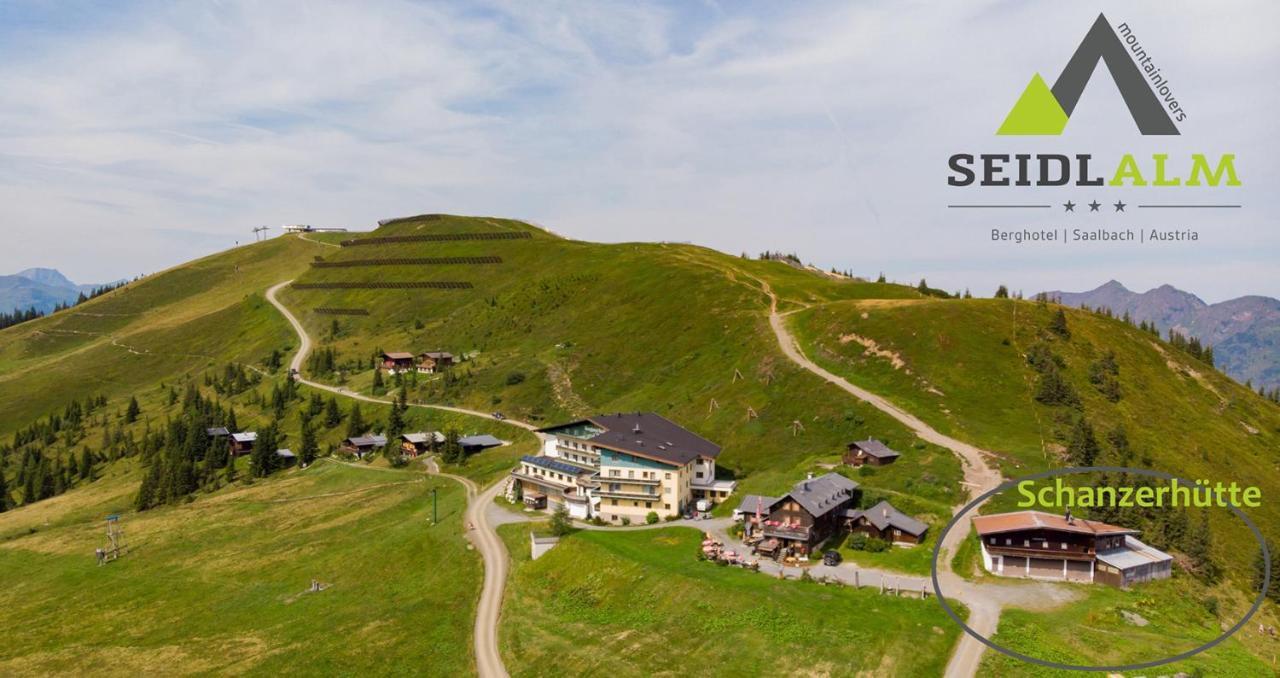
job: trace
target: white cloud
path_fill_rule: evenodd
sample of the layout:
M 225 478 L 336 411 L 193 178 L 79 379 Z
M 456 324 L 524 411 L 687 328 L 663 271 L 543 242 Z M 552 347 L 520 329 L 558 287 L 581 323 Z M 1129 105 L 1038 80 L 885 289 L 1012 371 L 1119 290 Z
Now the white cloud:
M 1091 286 L 1128 270 L 1214 298 L 1253 292 L 1280 296 L 1280 278 L 1267 272 L 1280 244 L 1269 223 L 1275 215 L 1272 113 L 1280 96 L 1270 85 L 1280 54 L 1267 32 L 1280 12 L 1272 3 L 1244 2 L 1234 10 L 1152 2 L 1107 9 L 1112 21 L 1129 21 L 1164 67 L 1192 115 L 1180 139 L 1147 140 L 1114 123 L 1128 114 L 1100 70 L 1063 138 L 1038 141 L 1037 148 L 1236 151 L 1246 187 L 1239 194 L 1248 209 L 1203 227 L 1198 247 L 1008 251 L 984 241 L 992 216 L 948 213 L 945 162 L 950 153 L 1019 147 L 991 134 L 1034 70 L 1054 78 L 1098 11 L 1072 3 L 864 3 L 794 6 L 494 2 L 470 5 L 387 1 L 360 3 L 240 3 L 138 5 L 102 20 L 23 39 L 21 50 L 1 47 L 0 222 L 24 247 L 0 252 L 0 271 L 51 263 L 86 281 L 156 269 L 203 253 L 216 233 L 229 245 L 260 223 L 304 222 L 363 227 L 384 216 L 425 211 L 502 214 L 533 219 L 577 238 L 695 240 L 733 252 L 788 248 L 822 264 L 984 292 L 1000 281 L 1026 289 Z M 109 258 L 100 257 L 103 232 L 129 233 L 131 246 Z M 1065 189 L 1047 198 L 1089 200 L 1087 190 Z

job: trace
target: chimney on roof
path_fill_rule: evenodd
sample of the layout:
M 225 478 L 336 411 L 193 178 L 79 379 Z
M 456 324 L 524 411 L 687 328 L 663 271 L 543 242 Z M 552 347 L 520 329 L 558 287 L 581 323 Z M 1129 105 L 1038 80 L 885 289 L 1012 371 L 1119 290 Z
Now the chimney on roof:
M 1070 508 L 1067 508 L 1065 512 L 1065 520 L 1068 525 L 1073 524 L 1073 518 L 1071 514 Z
M 888 518 L 889 516 L 889 512 L 888 507 L 884 507 L 882 510 L 882 514 L 884 518 Z
M 633 429 L 633 433 L 638 434 L 640 434 L 642 431 L 640 424 L 638 422 L 634 425 Z

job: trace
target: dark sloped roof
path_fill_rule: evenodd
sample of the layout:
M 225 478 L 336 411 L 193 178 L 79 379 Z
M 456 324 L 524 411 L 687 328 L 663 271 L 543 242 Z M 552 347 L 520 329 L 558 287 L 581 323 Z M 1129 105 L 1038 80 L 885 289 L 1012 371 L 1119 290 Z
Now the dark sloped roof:
M 230 435 L 229 430 L 225 427 L 206 428 L 206 434 L 211 437 L 224 437 Z
M 861 450 L 867 454 L 879 458 L 888 458 L 901 456 L 900 453 L 888 447 L 883 443 L 875 439 L 869 439 L 862 441 L 857 441 L 850 444 L 851 449 L 855 447 Z
M 788 494 L 774 502 L 774 505 L 789 498 L 797 502 L 814 517 L 822 516 L 835 509 L 843 507 L 852 498 L 854 491 L 859 487 L 857 483 L 837 473 L 828 473 L 819 477 L 805 480 L 796 484 Z
M 458 440 L 459 444 L 465 447 L 494 447 L 502 445 L 502 441 L 491 435 L 485 434 L 477 435 L 463 437 Z
M 394 360 L 411 360 L 415 357 L 412 353 L 404 352 L 386 352 L 382 354 L 384 358 Z
M 716 458 L 722 450 L 719 446 L 655 413 L 649 412 L 598 415 L 575 423 L 591 423 L 605 430 L 591 439 L 591 443 L 644 457 L 682 466 L 699 457 Z
M 773 497 L 758 495 L 746 495 L 737 509 L 737 511 L 749 514 L 754 514 L 758 511 L 767 514 L 770 508 L 778 499 Z
M 927 524 L 901 512 L 894 507 L 887 501 L 881 501 L 871 508 L 864 510 L 854 510 L 846 511 L 846 516 L 854 520 L 863 517 L 878 530 L 882 531 L 889 527 L 893 527 L 912 535 L 918 536 L 924 533 L 928 528 Z

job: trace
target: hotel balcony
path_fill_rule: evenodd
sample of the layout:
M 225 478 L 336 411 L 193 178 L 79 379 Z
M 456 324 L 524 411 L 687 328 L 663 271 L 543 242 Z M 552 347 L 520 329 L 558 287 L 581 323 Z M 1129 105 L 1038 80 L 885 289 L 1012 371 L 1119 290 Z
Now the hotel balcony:
M 764 525 L 762 534 L 766 537 L 775 537 L 790 540 L 797 540 L 808 541 L 810 534 L 810 530 L 806 527 L 794 527 L 774 526 Z

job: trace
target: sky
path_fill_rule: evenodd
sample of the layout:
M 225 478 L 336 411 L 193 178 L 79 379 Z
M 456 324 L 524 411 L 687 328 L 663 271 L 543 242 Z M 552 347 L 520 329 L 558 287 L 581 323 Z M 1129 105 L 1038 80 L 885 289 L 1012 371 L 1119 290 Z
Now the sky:
M 568 237 L 597 241 L 690 241 L 732 253 L 785 250 L 817 265 L 989 296 L 999 283 L 1023 291 L 1088 289 L 1114 278 L 1139 291 L 1170 282 L 1211 302 L 1251 293 L 1280 297 L 1276 138 L 1279 2 L 1044 2 L 557 2 L 16 2 L 0 0 L 0 228 L 16 246 L 0 248 L 0 273 L 35 266 L 56 267 L 78 282 L 97 282 L 151 272 L 253 239 L 253 226 L 298 223 L 366 230 L 382 218 L 432 212 L 504 216 L 528 220 Z M 998 137 L 993 133 L 1036 71 L 1051 83 L 1103 8 L 1112 24 L 1127 22 L 1161 68 L 1188 114 L 1177 137 L 1141 137 L 1105 69 L 1096 71 L 1062 137 Z M 1122 153 L 1168 153 L 1170 166 L 1185 173 L 1189 153 L 1232 154 L 1243 186 L 1232 188 L 953 188 L 946 185 L 948 157 L 958 153 L 1091 153 L 1107 175 Z M 1198 242 L 1151 244 L 1014 244 L 990 242 L 990 230 L 1024 228 L 1195 228 Z M 1099 202 L 1232 202 L 1242 209 L 1068 214 L 1058 204 Z M 946 204 L 990 201 L 1053 203 L 1051 210 L 954 210 Z

